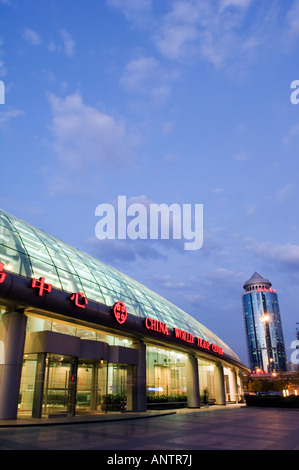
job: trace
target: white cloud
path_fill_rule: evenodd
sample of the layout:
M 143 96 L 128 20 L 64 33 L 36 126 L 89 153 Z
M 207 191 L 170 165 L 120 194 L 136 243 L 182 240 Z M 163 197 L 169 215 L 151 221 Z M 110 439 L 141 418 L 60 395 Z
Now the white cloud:
M 72 57 L 75 53 L 75 42 L 70 34 L 66 30 L 62 30 L 61 32 L 61 36 L 63 41 L 64 47 L 63 49 L 65 54 L 69 57 Z
M 210 191 L 214 194 L 219 194 L 223 193 L 223 188 L 219 188 L 220 187 L 216 188 L 214 188 Z
M 261 50 L 264 54 L 266 48 L 273 48 L 285 41 L 284 36 L 291 34 L 295 36 L 299 35 L 299 0 L 294 1 L 286 18 L 286 6 L 270 0 L 262 2 L 251 0 L 175 0 L 163 3 L 162 13 L 154 9 L 152 0 L 106 0 L 108 5 L 122 12 L 131 25 L 141 27 L 150 34 L 151 39 L 159 51 L 165 58 L 182 63 L 198 60 L 204 60 L 219 68 L 238 66 L 241 74 L 247 64 L 256 59 Z M 250 7 L 254 4 L 254 8 Z
M 277 192 L 277 194 L 276 199 L 278 203 L 283 203 L 286 201 L 293 195 L 294 191 L 294 186 L 291 184 L 287 184 Z
M 71 58 L 75 55 L 75 45 L 76 45 L 74 40 L 69 32 L 63 29 L 60 31 L 60 35 L 62 42 L 56 39 L 55 41 L 51 40 L 50 41 L 47 48 L 50 52 L 55 53 L 55 52 L 62 53 Z
M 207 0 L 175 0 L 169 3 L 170 7 L 163 17 L 155 20 L 152 30 L 152 38 L 159 52 L 168 59 L 181 62 L 203 59 L 218 67 L 226 65 L 231 59 L 239 62 L 240 58 L 244 60 L 252 55 L 264 41 L 268 26 L 265 15 L 261 15 L 262 21 L 258 16 L 255 22 L 246 23 L 247 16 L 252 0 L 219 0 L 215 1 Z M 119 0 L 109 0 L 114 2 Z
M 146 94 L 147 98 L 149 94 L 156 103 L 163 103 L 170 97 L 172 92 L 171 87 L 172 83 L 178 78 L 178 73 L 174 70 L 164 68 L 160 62 L 153 57 L 139 57 L 138 59 L 134 59 L 127 63 L 123 75 L 120 80 L 120 83 L 126 92 L 137 94 Z
M 7 69 L 5 65 L 4 61 L 1 60 L 4 54 L 4 50 L 2 49 L 3 45 L 3 41 L 1 37 L 0 40 L 0 77 L 2 77 L 6 75 L 7 73 Z
M 36 45 L 40 45 L 42 42 L 40 37 L 38 33 L 35 31 L 29 28 L 28 28 L 24 30 L 23 36 L 26 41 L 30 44 L 36 46 Z
M 77 168 L 89 167 L 87 165 L 99 165 L 127 162 L 130 148 L 130 143 L 127 138 L 125 129 L 123 124 L 118 122 L 111 116 L 100 111 L 94 107 L 85 105 L 79 93 L 66 96 L 63 100 L 53 95 L 49 97 L 53 116 L 51 129 L 55 139 L 54 145 L 57 152 L 61 159 L 68 167 Z
M 121 85 L 123 86 L 126 91 L 144 91 L 148 86 L 151 82 L 153 77 L 158 74 L 161 74 L 159 61 L 152 57 L 141 57 L 138 59 L 133 59 L 126 65 L 124 73 L 120 80 Z
M 128 239 L 124 240 L 113 239 L 99 240 L 95 237 L 86 240 L 86 245 L 89 251 L 95 256 L 108 264 L 118 266 L 125 263 L 131 263 L 141 259 L 146 260 L 150 260 L 167 259 L 166 255 L 161 253 L 157 247 L 157 243 L 146 240 L 132 240 Z
M 188 56 L 191 48 L 199 37 L 199 32 L 197 28 L 197 23 L 199 16 L 199 9 L 193 2 L 187 1 L 184 2 L 178 1 L 173 3 L 171 11 L 166 14 L 160 27 L 154 37 L 156 45 L 162 54 L 171 59 L 178 59 L 183 57 L 188 51 Z
M 206 297 L 200 294 L 192 294 L 188 295 L 184 295 L 184 298 L 188 304 L 192 306 L 197 307 L 204 303 L 207 300 Z
M 235 282 L 236 276 L 237 278 L 241 275 L 240 274 L 228 269 L 219 267 L 215 269 L 209 273 L 206 274 L 207 278 L 211 279 L 215 282 L 226 283 Z
M 282 264 L 287 266 L 291 268 L 299 268 L 299 245 L 291 243 L 287 243 L 283 245 L 274 244 L 270 243 L 257 243 L 259 242 L 247 245 L 247 250 L 265 258 L 278 264 Z
M 7 73 L 7 69 L 4 62 L 2 61 L 0 61 L 0 76 L 2 77 L 6 75 Z
M 151 19 L 152 7 L 152 0 L 106 0 L 109 7 L 117 9 L 121 11 L 130 22 L 136 26 L 143 26 L 148 23 Z
M 292 40 L 292 39 L 296 39 L 299 35 L 299 0 L 296 0 L 291 7 L 287 14 L 288 33 L 288 37 Z
M 220 11 L 221 11 L 228 7 L 238 7 L 247 9 L 250 5 L 252 2 L 252 0 L 221 0 L 220 5 Z
M 8 109 L 10 110 L 0 111 L 0 129 L 3 129 L 11 120 L 24 114 L 23 111 L 15 109 Z
M 299 124 L 294 124 L 290 129 L 288 134 L 283 140 L 284 144 L 287 145 L 291 144 L 299 135 Z

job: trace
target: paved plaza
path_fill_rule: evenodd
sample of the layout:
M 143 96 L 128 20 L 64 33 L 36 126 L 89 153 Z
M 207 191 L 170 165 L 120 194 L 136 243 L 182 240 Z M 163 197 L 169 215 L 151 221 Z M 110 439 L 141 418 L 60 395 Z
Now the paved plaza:
M 210 450 L 299 450 L 299 410 L 266 408 L 262 409 L 236 405 L 231 406 L 203 408 L 199 410 L 178 410 L 170 413 L 138 415 L 77 417 L 69 421 L 45 419 L 40 426 L 30 420 L 21 422 L 16 426 L 12 423 L 0 422 L 0 450 L 9 450 L 136 450 L 177 451 Z

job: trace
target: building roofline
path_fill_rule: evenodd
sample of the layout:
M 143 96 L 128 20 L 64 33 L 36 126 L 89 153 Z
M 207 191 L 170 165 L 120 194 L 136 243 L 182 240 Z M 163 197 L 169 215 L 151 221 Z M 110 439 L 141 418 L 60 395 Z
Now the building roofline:
M 254 285 L 264 285 L 271 288 L 272 284 L 269 280 L 264 278 L 257 273 L 256 271 L 251 277 L 251 278 L 244 283 L 243 288 L 246 290 L 247 287 Z

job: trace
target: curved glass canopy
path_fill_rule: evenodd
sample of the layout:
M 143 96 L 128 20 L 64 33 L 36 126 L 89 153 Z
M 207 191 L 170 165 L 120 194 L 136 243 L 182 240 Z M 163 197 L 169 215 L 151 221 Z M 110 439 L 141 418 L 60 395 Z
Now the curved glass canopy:
M 159 320 L 171 328 L 178 328 L 222 347 L 225 354 L 241 361 L 230 348 L 217 336 L 192 317 L 171 303 L 149 289 L 127 276 L 108 266 L 91 256 L 76 249 L 52 236 L 9 214 L 0 209 L 0 262 L 5 263 L 5 269 L 14 273 L 30 278 L 38 278 L 43 277 L 56 288 L 69 292 L 83 292 L 88 299 L 111 306 L 117 301 L 122 300 L 125 304 L 129 313 L 143 318 L 149 317 Z

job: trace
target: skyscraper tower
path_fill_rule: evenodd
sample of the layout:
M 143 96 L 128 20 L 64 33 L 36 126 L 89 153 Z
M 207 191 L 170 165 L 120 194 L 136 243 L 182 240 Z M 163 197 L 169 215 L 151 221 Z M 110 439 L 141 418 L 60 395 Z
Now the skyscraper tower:
M 262 278 L 256 271 L 251 278 L 246 282 L 243 287 L 245 291 L 242 295 L 242 300 L 247 342 L 248 353 L 251 371 L 254 372 L 262 371 L 266 373 L 280 372 L 287 370 L 287 363 L 279 306 L 278 297 L 269 280 Z

